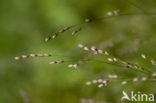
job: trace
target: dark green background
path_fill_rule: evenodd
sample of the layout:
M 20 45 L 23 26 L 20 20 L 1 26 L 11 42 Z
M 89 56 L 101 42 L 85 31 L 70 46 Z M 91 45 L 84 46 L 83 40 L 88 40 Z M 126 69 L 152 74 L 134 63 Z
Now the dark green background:
M 77 44 L 81 43 L 89 46 L 94 45 L 100 48 L 108 50 L 113 55 L 127 61 L 138 62 L 151 71 L 156 71 L 155 67 L 150 65 L 149 61 L 143 61 L 140 56 L 144 52 L 148 57 L 156 60 L 155 48 L 156 46 L 156 15 L 132 15 L 111 17 L 106 19 L 104 17 L 108 11 L 120 9 L 121 14 L 126 14 L 137 13 L 141 14 L 150 13 L 156 13 L 156 0 L 76 0 L 0 0 L 0 103 L 24 103 L 19 92 L 20 90 L 24 91 L 30 103 L 79 103 L 81 98 L 91 98 L 98 103 L 97 101 L 104 101 L 112 103 L 119 103 L 122 96 L 122 90 L 128 91 L 140 91 L 143 93 L 156 93 L 155 85 L 155 81 L 149 81 L 137 83 L 130 83 L 124 86 L 120 85 L 122 79 L 113 80 L 108 87 L 99 88 L 95 85 L 87 87 L 84 83 L 89 80 L 100 78 L 104 79 L 106 74 L 117 74 L 126 79 L 130 79 L 136 76 L 144 76 L 148 75 L 137 71 L 129 70 L 119 66 L 97 62 L 86 62 L 77 69 L 67 68 L 67 64 L 74 63 L 74 59 L 82 58 L 86 53 L 77 48 Z M 57 38 L 46 43 L 44 42 L 44 38 L 51 35 L 64 27 L 69 26 L 83 22 L 86 17 L 93 18 L 104 18 L 89 24 L 78 25 L 74 28 L 61 35 Z M 58 56 L 31 58 L 19 61 L 15 61 L 13 57 L 32 53 L 50 53 Z M 49 65 L 49 62 L 53 60 L 63 60 L 70 61 L 60 65 Z M 82 27 L 82 31 L 74 36 L 71 35 L 72 30 L 79 28 L 77 27 Z M 103 60 L 104 58 L 99 56 L 98 59 Z M 70 57 L 64 57 L 64 55 L 68 55 Z

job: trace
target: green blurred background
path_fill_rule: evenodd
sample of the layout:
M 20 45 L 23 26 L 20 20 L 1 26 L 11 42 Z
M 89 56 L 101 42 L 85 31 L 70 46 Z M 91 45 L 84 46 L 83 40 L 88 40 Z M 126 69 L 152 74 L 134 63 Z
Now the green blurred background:
M 132 15 L 111 17 L 106 19 L 104 17 L 108 11 L 111 11 L 119 9 L 121 14 L 140 13 L 138 14 L 152 13 L 156 13 L 156 0 L 76 0 L 0 0 L 0 103 L 24 103 L 22 96 L 23 92 L 30 103 L 80 103 L 80 99 L 85 98 L 90 98 L 94 100 L 94 103 L 112 103 L 119 103 L 122 96 L 122 90 L 132 91 L 140 91 L 144 93 L 156 93 L 155 85 L 155 81 L 148 81 L 141 83 L 133 84 L 133 83 L 123 86 L 120 85 L 120 79 L 115 81 L 108 87 L 99 88 L 96 86 L 86 86 L 85 82 L 92 79 L 101 78 L 103 79 L 106 74 L 119 74 L 123 77 L 129 79 L 141 75 L 148 75 L 135 71 L 128 70 L 123 67 L 97 62 L 86 62 L 77 69 L 67 68 L 67 64 L 72 63 L 87 54 L 77 48 L 77 44 L 81 43 L 89 46 L 94 45 L 100 48 L 108 50 L 113 55 L 128 61 L 138 62 L 146 67 L 153 72 L 156 68 L 152 66 L 147 62 L 141 59 L 140 54 L 143 53 L 156 60 L 156 28 L 156 15 Z M 51 35 L 64 27 L 74 25 L 83 22 L 85 18 L 99 18 L 103 18 L 99 20 L 89 24 L 81 24 L 59 36 L 59 37 L 46 43 L 44 42 L 44 38 Z M 20 61 L 15 61 L 13 57 L 33 53 L 39 54 L 44 53 L 50 53 L 58 56 L 47 57 L 39 58 L 41 57 L 25 59 Z M 63 60 L 70 61 L 60 65 L 49 65 L 49 62 L 53 60 Z M 71 32 L 81 26 L 82 31 L 72 37 Z M 68 55 L 70 57 L 64 57 L 64 55 Z M 97 57 L 102 61 L 102 57 Z

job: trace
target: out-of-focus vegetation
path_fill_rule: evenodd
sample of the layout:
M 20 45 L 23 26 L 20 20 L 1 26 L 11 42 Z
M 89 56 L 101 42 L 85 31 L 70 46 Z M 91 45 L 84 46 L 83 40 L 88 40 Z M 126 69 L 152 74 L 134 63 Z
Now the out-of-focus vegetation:
M 134 70 L 126 69 L 124 67 L 98 62 L 86 62 L 77 69 L 68 68 L 67 63 L 58 65 L 49 65 L 49 62 L 53 60 L 59 60 L 64 59 L 72 62 L 73 59 L 77 59 L 83 56 L 85 53 L 77 48 L 77 44 L 81 43 L 89 46 L 94 45 L 107 50 L 113 55 L 127 61 L 135 62 L 139 63 L 152 72 L 156 71 L 156 68 L 147 61 L 142 60 L 140 56 L 143 53 L 149 57 L 156 60 L 155 48 L 156 42 L 156 15 L 146 15 L 147 13 L 156 13 L 156 0 L 128 0 L 130 1 L 122 0 L 0 0 L 0 103 L 24 103 L 22 95 L 23 91 L 30 103 L 79 103 L 80 99 L 85 98 L 90 98 L 96 101 L 104 101 L 112 103 L 119 103 L 122 96 L 122 90 L 131 91 L 140 91 L 144 93 L 156 93 L 155 85 L 155 81 L 147 81 L 136 84 L 132 83 L 122 86 L 120 80 L 115 80 L 108 87 L 99 88 L 96 86 L 85 86 L 86 81 L 98 78 L 102 78 L 108 74 L 117 74 L 124 78 L 130 79 L 136 76 L 144 76 L 148 75 Z M 82 31 L 73 36 L 71 34 L 72 29 L 62 34 L 57 38 L 46 43 L 44 42 L 44 38 L 56 32 L 64 27 L 69 26 L 83 22 L 85 18 L 101 18 L 105 16 L 109 10 L 111 11 L 119 9 L 122 14 L 136 13 L 135 15 L 120 16 L 112 17 L 88 24 L 77 25 L 74 30 L 78 27 L 82 27 Z M 39 58 L 41 57 L 25 59 L 16 62 L 13 57 L 25 54 L 29 54 L 32 53 L 50 53 L 58 56 L 47 57 Z M 71 61 L 70 56 L 75 56 Z M 137 15 L 137 13 L 144 14 L 144 15 Z M 64 57 L 64 55 L 68 55 L 69 57 Z

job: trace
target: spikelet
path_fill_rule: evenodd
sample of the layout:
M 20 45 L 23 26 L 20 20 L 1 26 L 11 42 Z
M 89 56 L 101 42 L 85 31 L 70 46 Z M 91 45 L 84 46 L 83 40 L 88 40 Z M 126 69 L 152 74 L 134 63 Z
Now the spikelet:
M 98 86 L 99 88 L 103 87 L 103 84 L 99 84 Z
M 86 85 L 91 85 L 91 83 L 92 82 L 88 81 L 87 80 Z
M 115 10 L 113 11 L 114 15 L 119 15 L 120 11 L 119 9 L 117 10 Z
M 92 80 L 92 83 L 95 84 L 99 81 L 96 80 Z
M 45 40 L 45 42 L 49 42 L 47 41 L 51 40 L 51 35 L 50 37 L 46 37 Z
M 72 32 L 72 35 L 74 35 L 82 30 L 81 29 L 81 28 L 78 29 Z
M 122 81 L 121 84 L 123 85 L 127 84 L 127 81 Z
M 89 51 L 90 49 L 90 48 L 85 46 L 83 49 L 86 51 Z
M 121 10 L 113 10 L 115 11 L 111 11 L 107 12 L 107 14 L 108 16 L 119 15 L 120 11 Z
M 47 42 L 52 39 L 54 39 L 59 35 L 56 33 L 52 35 L 53 36 L 47 37 L 45 38 L 45 42 Z
M 56 38 L 58 34 L 54 34 L 52 37 L 52 39 L 55 39 Z
M 139 80 L 138 76 L 137 78 L 136 76 L 134 79 L 133 77 L 133 82 L 138 82 Z
M 78 44 L 79 49 L 80 48 L 81 48 L 85 47 L 81 44 Z
M 112 58 L 108 58 L 109 63 L 110 62 L 113 62 L 113 59 Z
M 152 65 L 156 66 L 156 62 L 153 60 L 151 60 Z
M 113 58 L 113 61 L 116 62 L 119 60 L 117 58 Z
M 95 100 L 94 100 L 90 98 L 89 99 L 81 98 L 80 101 L 80 103 L 95 103 Z M 100 103 L 104 103 L 102 102 L 97 102 Z
M 70 29 L 70 27 L 66 27 L 60 30 L 59 29 L 59 33 L 62 33 Z
M 30 57 L 34 57 L 38 55 L 37 54 L 30 54 Z
M 80 65 L 78 64 L 69 64 L 68 67 L 71 68 L 76 68 Z
M 90 18 L 86 18 L 85 21 L 87 23 L 91 22 L 92 20 Z
M 23 58 L 22 57 L 15 57 L 15 60 L 19 60 Z
M 98 49 L 94 46 L 92 46 L 91 49 L 93 52 L 98 51 Z
M 101 54 L 105 53 L 102 51 L 104 50 L 99 49 L 98 48 L 98 53 Z
M 61 64 L 65 62 L 61 60 L 59 61 L 53 61 L 48 64 Z
M 143 54 L 141 54 L 141 57 L 144 59 L 146 59 L 146 56 Z
M 152 77 L 156 77 L 156 73 L 154 73 L 153 72 Z
M 148 77 L 142 77 L 142 78 L 140 79 L 144 81 L 148 79 Z
M 104 53 L 105 55 L 109 55 L 109 54 L 106 50 Z
M 112 16 L 113 14 L 114 13 L 110 11 L 108 12 L 107 13 L 108 16 Z

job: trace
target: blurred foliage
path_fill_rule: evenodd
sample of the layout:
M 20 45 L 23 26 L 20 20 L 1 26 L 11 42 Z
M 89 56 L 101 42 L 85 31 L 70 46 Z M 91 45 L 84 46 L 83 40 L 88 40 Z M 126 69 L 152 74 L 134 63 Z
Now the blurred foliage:
M 154 71 L 154 67 L 150 66 L 145 62 L 141 60 L 140 54 L 144 53 L 156 60 L 155 48 L 156 42 L 156 28 L 155 15 L 132 15 L 104 18 L 98 21 L 88 24 L 81 24 L 76 27 L 81 27 L 82 31 L 74 36 L 71 36 L 71 29 L 57 38 L 46 43 L 44 42 L 44 38 L 63 28 L 64 27 L 74 25 L 83 22 L 85 18 L 101 18 L 105 16 L 108 11 L 112 11 L 120 8 L 121 14 L 136 13 L 156 13 L 156 0 L 127 0 L 129 1 L 121 0 L 0 0 L 0 83 L 0 103 L 24 103 L 24 102 L 19 91 L 23 90 L 27 97 L 30 103 L 79 103 L 81 98 L 91 98 L 97 101 L 107 101 L 111 103 L 119 103 L 122 96 L 122 90 L 132 91 L 140 91 L 146 93 L 156 93 L 155 85 L 155 81 L 149 81 L 138 84 L 134 84 L 132 83 L 124 86 L 120 86 L 120 82 L 116 81 L 107 87 L 99 88 L 95 86 L 86 87 L 85 83 L 86 81 L 98 78 L 102 78 L 106 74 L 112 73 L 123 74 L 123 77 L 130 78 L 140 75 L 147 75 L 136 71 L 127 70 L 123 71 L 125 67 L 120 67 L 113 65 L 103 63 L 95 62 L 92 63 L 88 62 L 85 63 L 77 69 L 67 68 L 66 64 L 56 65 L 49 65 L 48 63 L 53 60 L 70 59 L 62 56 L 65 55 L 72 56 L 77 59 L 83 57 L 84 53 L 76 47 L 79 42 L 86 45 L 94 45 L 107 50 L 112 54 L 124 60 L 138 62 L 146 66 L 148 70 Z M 50 53 L 59 56 L 40 58 L 32 58 L 19 61 L 15 61 L 13 57 L 25 54 L 29 54 L 31 53 Z

